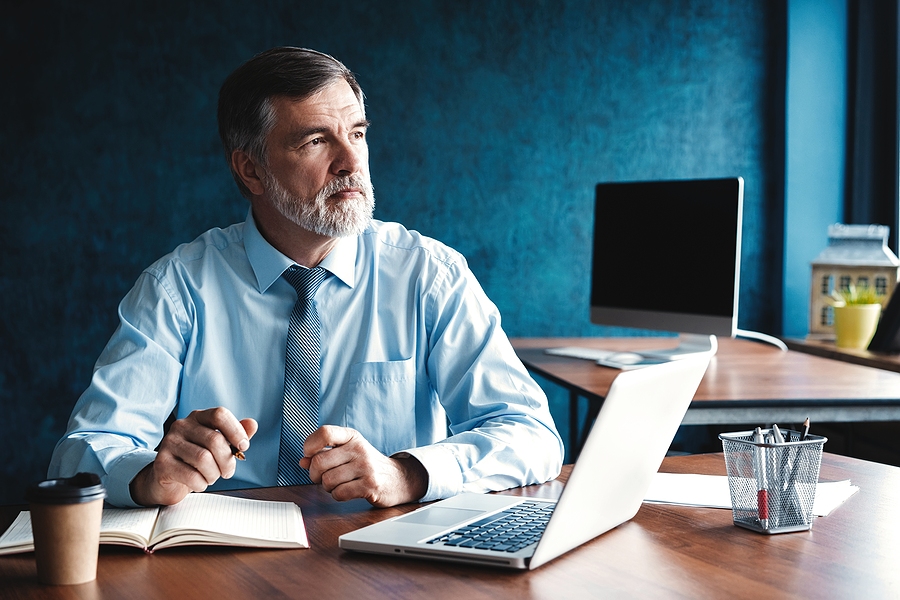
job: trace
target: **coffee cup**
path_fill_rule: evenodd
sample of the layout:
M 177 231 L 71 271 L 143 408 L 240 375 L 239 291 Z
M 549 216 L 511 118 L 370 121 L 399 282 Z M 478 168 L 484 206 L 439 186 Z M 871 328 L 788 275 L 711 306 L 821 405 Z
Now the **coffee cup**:
M 40 582 L 53 585 L 68 585 L 84 583 L 96 580 L 101 516 L 106 492 L 98 475 L 91 473 L 78 473 L 74 477 L 48 480 L 29 486 L 26 492 L 26 500 L 30 503 L 31 518 L 38 578 Z

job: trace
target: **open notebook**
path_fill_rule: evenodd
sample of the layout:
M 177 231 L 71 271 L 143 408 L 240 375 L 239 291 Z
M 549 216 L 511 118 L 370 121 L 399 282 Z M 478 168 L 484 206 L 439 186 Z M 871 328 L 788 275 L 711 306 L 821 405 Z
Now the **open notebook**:
M 274 548 L 308 548 L 307 536 L 299 507 L 291 502 L 263 501 L 216 494 L 192 493 L 176 505 L 159 508 L 138 508 L 132 509 L 104 508 L 101 523 L 100 543 L 135 546 L 149 553 L 161 548 L 188 545 L 225 545 Z M 0 538 L 0 555 L 31 551 L 34 547 L 29 512 L 24 510 Z
M 620 373 L 615 379 L 558 501 L 491 494 L 461 494 L 414 511 L 340 536 L 338 545 L 346 550 L 526 569 L 533 569 L 631 519 L 637 512 L 644 496 L 667 451 L 709 364 L 710 356 L 698 356 Z

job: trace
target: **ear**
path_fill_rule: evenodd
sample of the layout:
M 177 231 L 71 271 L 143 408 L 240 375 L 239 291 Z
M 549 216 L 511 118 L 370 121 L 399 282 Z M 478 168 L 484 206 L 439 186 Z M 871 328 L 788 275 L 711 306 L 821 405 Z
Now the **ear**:
M 255 161 L 245 152 L 241 150 L 233 150 L 231 157 L 231 166 L 233 171 L 239 176 L 241 180 L 254 196 L 258 196 L 263 195 L 265 188 L 261 179 L 261 171 L 262 167 L 258 167 Z

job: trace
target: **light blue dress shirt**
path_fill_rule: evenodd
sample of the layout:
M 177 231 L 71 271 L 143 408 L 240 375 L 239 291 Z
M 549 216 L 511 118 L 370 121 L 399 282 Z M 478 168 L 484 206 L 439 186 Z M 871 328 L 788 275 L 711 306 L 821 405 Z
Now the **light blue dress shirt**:
M 320 423 L 354 428 L 385 455 L 407 451 L 422 463 L 430 476 L 425 501 L 445 497 L 464 491 L 489 491 L 546 481 L 559 473 L 564 449 L 543 393 L 520 363 L 500 325 L 499 315 L 458 252 L 397 224 L 374 221 L 362 236 L 343 238 L 320 265 L 331 273 L 314 297 L 322 327 Z M 54 450 L 48 475 L 55 478 L 86 470 L 101 475 L 112 505 L 135 506 L 127 487 L 135 475 L 154 459 L 167 416 L 174 410 L 181 419 L 194 410 L 224 405 L 239 418 L 253 418 L 260 424 L 244 462 L 238 462 L 234 478 L 217 480 L 210 490 L 276 485 L 282 409 L 285 347 L 289 315 L 297 296 L 282 274 L 293 262 L 263 239 L 250 214 L 245 223 L 210 230 L 192 242 L 182 245 L 144 271 L 119 306 L 120 324 L 96 363 L 91 383 L 75 405 L 66 434 Z

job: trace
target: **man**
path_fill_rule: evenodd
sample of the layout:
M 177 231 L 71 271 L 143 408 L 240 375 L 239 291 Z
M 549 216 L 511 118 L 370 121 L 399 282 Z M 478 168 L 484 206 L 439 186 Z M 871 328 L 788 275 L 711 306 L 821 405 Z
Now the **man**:
M 401 226 L 372 220 L 374 198 L 368 170 L 367 127 L 362 91 L 351 73 L 335 58 L 307 49 L 274 48 L 241 65 L 223 84 L 219 100 L 219 129 L 232 175 L 251 205 L 246 223 L 209 231 L 147 268 L 119 307 L 120 324 L 97 363 L 91 383 L 76 405 L 66 434 L 53 451 L 50 477 L 88 471 L 102 475 L 111 503 L 122 506 L 174 504 L 193 491 L 318 482 L 338 500 L 364 498 L 376 506 L 435 499 L 466 491 L 485 491 L 542 482 L 559 473 L 563 448 L 543 394 L 519 362 L 500 326 L 500 317 L 457 252 Z M 294 279 L 309 276 L 318 280 L 308 288 Z M 172 412 L 177 419 L 167 429 L 163 424 Z M 235 462 L 237 452 L 246 452 L 246 462 Z M 310 421 L 308 437 L 301 422 Z

